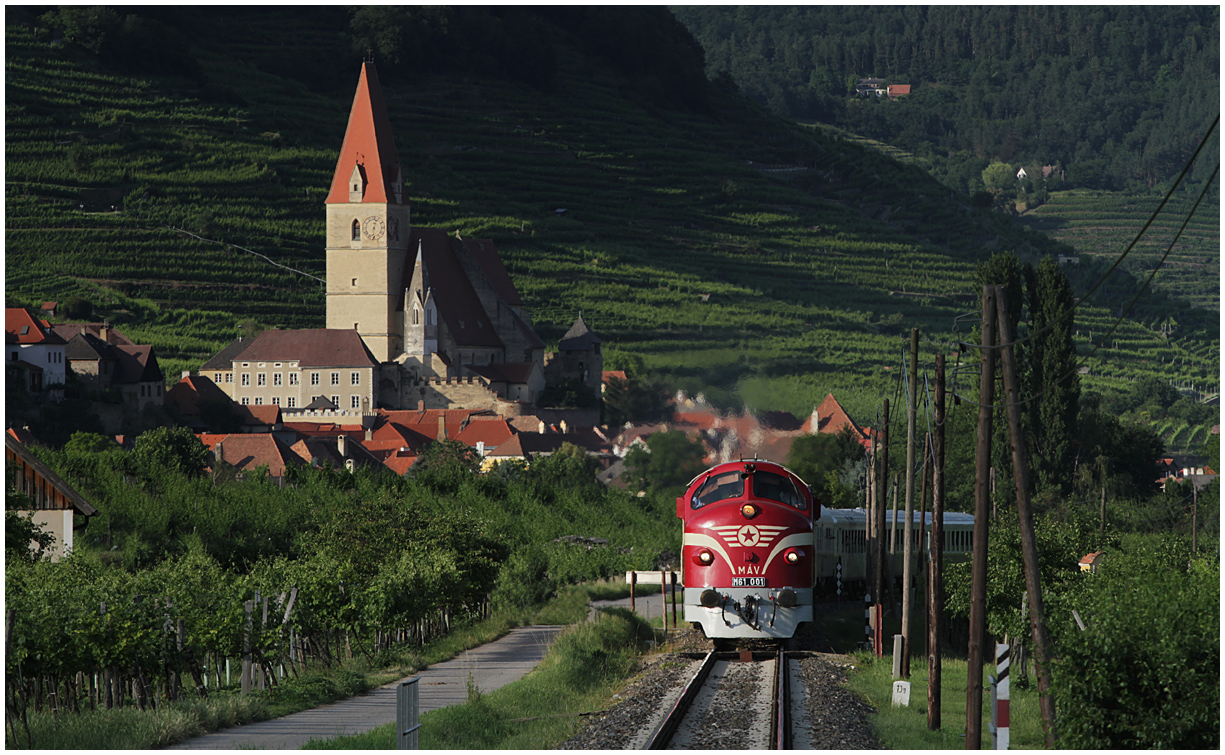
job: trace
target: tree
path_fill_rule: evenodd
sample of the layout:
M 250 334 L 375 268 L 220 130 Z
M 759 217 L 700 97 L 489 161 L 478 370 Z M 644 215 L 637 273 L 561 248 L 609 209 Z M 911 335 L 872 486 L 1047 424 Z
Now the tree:
M 646 438 L 645 444 L 634 445 L 625 458 L 626 471 L 622 480 L 636 485 L 640 490 L 655 489 L 686 484 L 706 468 L 705 450 L 700 441 L 691 441 L 684 433 L 677 431 L 669 431 L 654 434 Z
M 64 451 L 71 456 L 79 456 L 85 454 L 105 453 L 111 451 L 119 450 L 119 446 L 110 438 L 101 434 L 78 431 L 73 433 L 70 439 L 64 446 Z
M 5 556 L 6 564 L 32 564 L 41 559 L 54 545 L 55 537 L 40 525 L 33 522 L 34 504 L 26 495 L 10 489 L 6 491 L 5 530 Z
M 70 320 L 88 320 L 92 317 L 93 311 L 93 307 L 91 303 L 82 297 L 73 295 L 67 298 L 60 306 L 59 313 Z
M 1219 749 L 1220 572 L 1217 552 L 1192 556 L 1186 539 L 1147 537 L 1128 551 L 1108 553 L 1097 574 L 1085 575 L 1085 588 L 1076 604 L 1086 629 L 1067 632 L 1055 664 L 1056 692 L 1060 713 L 1060 747 L 1072 749 Z
M 856 490 L 843 482 L 844 471 L 864 457 L 863 449 L 854 438 L 849 426 L 840 435 L 826 434 L 811 434 L 796 438 L 788 453 L 787 466 L 809 484 L 823 507 L 838 508 L 854 507 L 857 497 Z M 854 446 L 847 445 L 843 438 L 849 438 Z
M 668 402 L 668 391 L 660 385 L 655 383 L 644 384 L 635 379 L 622 380 L 614 377 L 607 385 L 604 396 L 605 423 L 611 427 L 618 427 L 628 422 L 655 422 L 666 418 L 670 413 Z
M 987 166 L 981 173 L 983 184 L 988 189 L 1008 193 L 1016 192 L 1016 182 L 1015 171 L 1009 164 L 996 161 Z
M 168 471 L 191 477 L 201 476 L 209 461 L 209 450 L 189 429 L 182 427 L 159 427 L 144 433 L 136 438 L 131 458 L 138 470 L 148 478 L 155 478 Z
M 1033 337 L 1027 352 L 1027 379 L 1029 406 L 1028 438 L 1032 476 L 1036 490 L 1065 494 L 1071 490 L 1075 459 L 1074 437 L 1079 406 L 1080 387 L 1076 347 L 1073 338 L 1073 298 L 1070 283 L 1055 261 L 1048 255 L 1039 263 L 1035 284 L 1031 289 L 1030 314 Z

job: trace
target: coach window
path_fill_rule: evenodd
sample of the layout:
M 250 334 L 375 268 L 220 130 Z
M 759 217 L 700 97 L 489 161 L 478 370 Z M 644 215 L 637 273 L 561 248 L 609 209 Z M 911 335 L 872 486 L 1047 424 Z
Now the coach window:
M 744 479 L 739 470 L 708 478 L 694 495 L 691 502 L 691 508 L 697 509 L 711 503 L 743 496 L 744 492 Z
M 756 497 L 765 498 L 783 503 L 804 511 L 807 507 L 806 502 L 802 494 L 798 491 L 790 478 L 764 471 L 758 471 L 753 476 L 753 493 Z

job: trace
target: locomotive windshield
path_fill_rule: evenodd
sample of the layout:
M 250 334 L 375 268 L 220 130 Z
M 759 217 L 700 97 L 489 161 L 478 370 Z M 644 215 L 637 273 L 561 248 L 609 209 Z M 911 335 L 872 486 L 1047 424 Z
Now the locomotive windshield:
M 738 470 L 707 478 L 700 488 L 692 497 L 691 508 L 697 509 L 714 502 L 741 497 L 744 493 L 744 478 Z
M 804 511 L 807 507 L 805 497 L 796 487 L 791 479 L 774 473 L 763 471 L 758 471 L 753 476 L 753 496 L 774 500 Z

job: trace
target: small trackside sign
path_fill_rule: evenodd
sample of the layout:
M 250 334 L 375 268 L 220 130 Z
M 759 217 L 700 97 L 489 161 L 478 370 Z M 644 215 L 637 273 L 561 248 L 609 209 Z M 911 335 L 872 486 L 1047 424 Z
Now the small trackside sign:
M 893 706 L 898 707 L 909 707 L 911 690 L 911 683 L 906 681 L 895 681 L 893 684 L 892 701 Z

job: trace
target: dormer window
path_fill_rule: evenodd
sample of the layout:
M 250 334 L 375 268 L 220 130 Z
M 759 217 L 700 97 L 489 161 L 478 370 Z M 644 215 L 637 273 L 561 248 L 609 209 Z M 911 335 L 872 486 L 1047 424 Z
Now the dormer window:
M 351 226 L 351 239 L 354 241 L 359 241 L 361 237 L 360 235 L 361 231 L 360 220 L 354 219 Z
M 361 202 L 367 182 L 363 167 L 359 164 L 354 166 L 348 182 L 350 189 L 350 202 Z

